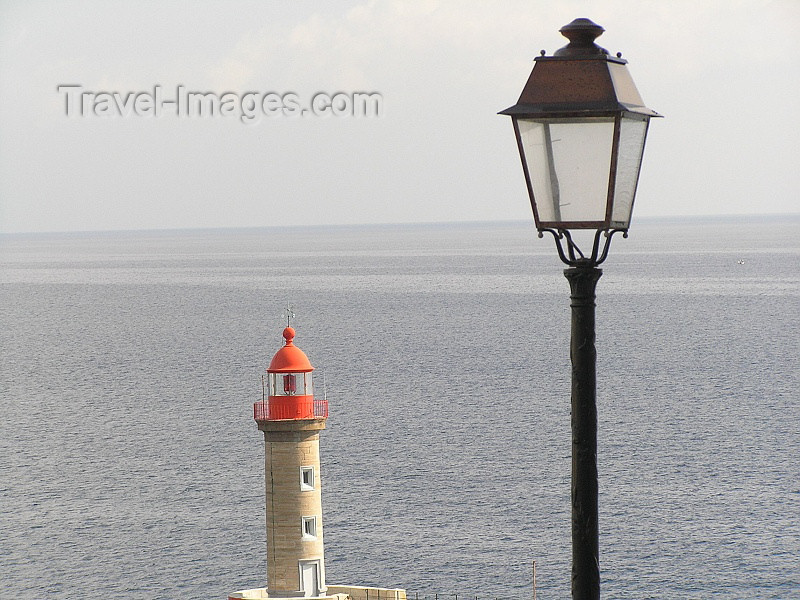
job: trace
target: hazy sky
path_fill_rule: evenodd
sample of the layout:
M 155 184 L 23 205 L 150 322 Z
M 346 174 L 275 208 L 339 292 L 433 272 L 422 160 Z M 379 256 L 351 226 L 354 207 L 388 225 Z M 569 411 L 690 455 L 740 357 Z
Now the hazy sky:
M 646 104 L 667 117 L 652 121 L 634 216 L 800 212 L 800 0 L 589 0 L 412 1 L 131 1 L 41 2 L 26 0 L 0 4 L 0 232 L 531 219 L 531 215 L 510 120 L 495 113 L 515 103 L 540 48 L 550 53 L 567 43 L 557 30 L 576 17 L 589 17 L 607 29 L 598 42 L 613 54 L 621 50 Z M 66 114 L 66 94 L 57 87 L 70 84 L 92 92 L 153 94 L 158 85 L 164 99 L 177 98 L 179 88 L 237 98 L 248 92 L 290 94 L 303 106 L 317 93 L 377 92 L 382 98 L 380 117 L 272 115 L 247 124 L 234 114 L 212 117 L 177 116 L 174 108 L 155 117 L 142 99 L 140 115 L 114 113 Z

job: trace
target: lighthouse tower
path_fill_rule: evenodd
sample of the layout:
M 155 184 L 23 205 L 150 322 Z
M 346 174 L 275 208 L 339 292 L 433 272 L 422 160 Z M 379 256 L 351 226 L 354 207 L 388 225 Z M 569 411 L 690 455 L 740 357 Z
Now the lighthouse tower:
M 406 600 L 406 591 L 399 588 L 383 588 L 348 585 L 325 585 L 319 442 L 319 432 L 325 428 L 328 411 L 327 400 L 316 400 L 313 393 L 312 376 L 313 367 L 304 352 L 294 345 L 295 330 L 287 326 L 283 332 L 285 343 L 273 357 L 262 380 L 262 399 L 254 404 L 254 417 L 260 431 L 264 432 L 265 450 L 267 554 L 267 587 L 235 591 L 228 595 L 228 600 L 281 600 L 302 597 L 320 600 L 367 600 L 374 598 Z
M 324 560 L 319 441 L 319 432 L 325 428 L 328 401 L 314 399 L 312 379 L 313 367 L 304 352 L 294 344 L 295 330 L 287 326 L 282 333 L 286 343 L 273 357 L 263 382 L 262 400 L 254 404 L 254 417 L 265 439 L 266 512 L 267 544 L 267 590 L 270 597 L 321 597 L 326 593 Z

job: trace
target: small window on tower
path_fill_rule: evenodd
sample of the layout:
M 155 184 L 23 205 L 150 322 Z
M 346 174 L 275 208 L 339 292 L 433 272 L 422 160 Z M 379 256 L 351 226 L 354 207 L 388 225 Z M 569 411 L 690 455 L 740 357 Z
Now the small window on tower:
M 307 517 L 302 517 L 302 535 L 303 539 L 316 539 L 316 516 L 309 516 Z
M 301 470 L 301 480 L 300 482 L 302 491 L 313 491 L 315 488 L 314 466 L 305 466 L 300 468 Z

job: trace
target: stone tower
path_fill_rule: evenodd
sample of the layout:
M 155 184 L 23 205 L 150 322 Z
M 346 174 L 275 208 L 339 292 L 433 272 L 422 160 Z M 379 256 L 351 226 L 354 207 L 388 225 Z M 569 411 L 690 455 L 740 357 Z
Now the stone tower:
M 265 448 L 267 554 L 267 588 L 269 597 L 324 597 L 326 590 L 323 539 L 319 442 L 319 432 L 324 429 L 328 412 L 326 400 L 315 400 L 312 381 L 313 368 L 304 352 L 294 345 L 295 330 L 287 326 L 283 332 L 285 343 L 272 358 L 263 385 L 262 400 L 254 404 L 254 416 L 260 431 L 264 432 Z

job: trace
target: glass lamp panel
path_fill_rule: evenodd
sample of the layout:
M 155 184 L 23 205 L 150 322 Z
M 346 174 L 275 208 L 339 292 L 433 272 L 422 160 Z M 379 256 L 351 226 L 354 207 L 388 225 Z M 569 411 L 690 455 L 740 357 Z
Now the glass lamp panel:
M 622 117 L 620 121 L 620 130 L 616 177 L 615 181 L 613 206 L 611 218 L 611 226 L 626 229 L 629 225 L 640 169 L 648 124 L 648 118 L 632 117 Z
M 531 185 L 539 220 L 548 222 L 555 220 L 555 213 L 553 195 L 553 184 L 551 180 L 552 164 L 547 151 L 548 145 L 545 138 L 545 123 L 528 119 L 519 119 L 517 124 Z
M 302 395 L 313 395 L 312 373 L 307 373 L 300 372 L 296 373 L 269 373 L 269 396 L 275 396 Z
M 518 126 L 539 220 L 543 222 L 596 222 L 605 220 L 613 140 L 614 118 L 593 117 L 569 119 L 519 119 Z
M 277 374 L 271 372 L 269 375 L 269 393 L 268 391 L 269 396 L 274 396 L 278 395 Z

